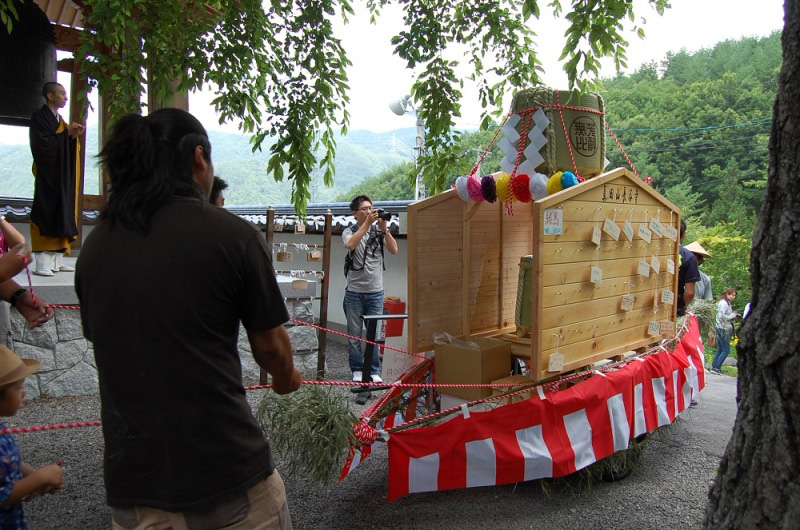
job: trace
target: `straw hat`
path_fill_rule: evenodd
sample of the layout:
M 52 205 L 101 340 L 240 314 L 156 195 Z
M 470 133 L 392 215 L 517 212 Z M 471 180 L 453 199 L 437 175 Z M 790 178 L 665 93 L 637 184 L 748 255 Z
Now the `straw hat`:
M 711 258 L 711 255 L 696 241 L 684 247 L 691 252 L 700 256 L 704 258 Z
M 4 386 L 21 380 L 38 370 L 40 366 L 40 361 L 32 359 L 22 359 L 4 345 L 0 345 L 0 386 Z

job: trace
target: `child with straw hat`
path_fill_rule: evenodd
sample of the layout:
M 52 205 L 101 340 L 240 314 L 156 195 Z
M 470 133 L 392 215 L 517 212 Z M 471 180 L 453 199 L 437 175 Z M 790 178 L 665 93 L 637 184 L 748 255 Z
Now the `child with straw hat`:
M 10 434 L 0 434 L 0 528 L 28 529 L 21 502 L 28 496 L 43 493 L 54 493 L 62 488 L 64 484 L 63 471 L 59 465 L 51 465 L 36 469 L 22 462 L 17 445 Z M 25 397 L 24 379 L 39 368 L 41 362 L 31 359 L 22 359 L 4 345 L 0 345 L 0 417 L 13 417 L 21 406 Z M 0 422 L 0 430 L 6 430 L 6 425 Z

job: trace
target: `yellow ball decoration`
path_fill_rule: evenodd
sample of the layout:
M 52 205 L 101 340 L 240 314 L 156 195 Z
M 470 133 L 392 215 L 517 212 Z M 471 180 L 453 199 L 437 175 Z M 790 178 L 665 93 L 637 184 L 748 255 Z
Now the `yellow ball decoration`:
M 510 179 L 510 175 L 505 174 L 496 179 L 496 187 L 497 197 L 500 202 L 505 203 L 507 199 L 507 190 L 509 185 Z M 516 197 L 514 197 L 512 192 L 512 202 L 516 202 Z
M 548 179 L 547 186 L 547 190 L 549 196 L 560 191 L 563 189 L 561 181 L 562 176 L 562 172 L 557 172 Z

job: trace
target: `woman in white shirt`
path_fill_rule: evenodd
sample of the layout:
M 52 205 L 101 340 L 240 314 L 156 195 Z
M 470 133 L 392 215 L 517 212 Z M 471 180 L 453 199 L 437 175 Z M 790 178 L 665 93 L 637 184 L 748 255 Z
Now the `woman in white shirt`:
M 729 288 L 723 292 L 722 296 L 717 305 L 717 313 L 715 327 L 717 350 L 713 360 L 711 370 L 717 373 L 721 373 L 722 364 L 729 354 L 730 350 L 730 342 L 733 329 L 732 321 L 740 316 L 732 310 L 731 303 L 736 297 L 736 290 Z

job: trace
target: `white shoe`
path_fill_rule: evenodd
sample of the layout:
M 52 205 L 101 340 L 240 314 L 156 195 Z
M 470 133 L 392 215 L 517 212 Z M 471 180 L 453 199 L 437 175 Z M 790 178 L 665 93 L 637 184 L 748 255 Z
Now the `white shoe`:
M 380 375 L 376 374 L 372 374 L 371 377 L 372 382 L 375 383 L 382 383 L 383 381 L 383 380 Z
M 34 270 L 33 274 L 41 276 L 45 276 L 50 277 L 54 276 L 53 270 L 45 268 L 41 268 L 39 269 Z
M 354 371 L 352 381 L 355 382 L 361 382 L 362 380 L 362 375 L 363 375 L 361 371 Z
M 57 270 L 54 270 L 54 272 L 75 272 L 75 268 L 74 267 L 62 264 Z

